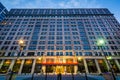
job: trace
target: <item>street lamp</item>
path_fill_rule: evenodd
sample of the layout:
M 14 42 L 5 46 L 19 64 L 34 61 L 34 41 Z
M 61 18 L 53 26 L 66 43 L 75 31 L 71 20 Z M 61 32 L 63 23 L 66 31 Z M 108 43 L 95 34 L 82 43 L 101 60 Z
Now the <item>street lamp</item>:
M 20 47 L 20 49 L 19 47 L 20 52 L 18 52 L 17 58 L 15 59 L 15 63 L 16 62 L 20 54 L 23 49 L 23 48 L 25 45 L 24 44 L 24 40 L 20 39 L 18 42 L 18 43 Z M 13 73 L 14 73 L 11 67 L 10 71 L 10 75 L 9 80 L 12 80 Z
M 104 46 L 106 42 L 105 39 L 101 39 L 103 38 L 97 40 L 97 45 L 101 50 L 104 56 L 107 63 L 111 70 L 112 75 L 114 80 L 116 80 L 112 67 L 109 61 L 108 60 L 107 56 L 104 54 L 104 51 L 102 47 Z M 110 59 L 112 58 L 110 57 L 109 57 Z
M 24 40 L 20 39 L 18 42 L 20 47 L 19 49 L 21 53 L 21 50 L 22 52 L 24 45 L 25 47 L 24 43 Z

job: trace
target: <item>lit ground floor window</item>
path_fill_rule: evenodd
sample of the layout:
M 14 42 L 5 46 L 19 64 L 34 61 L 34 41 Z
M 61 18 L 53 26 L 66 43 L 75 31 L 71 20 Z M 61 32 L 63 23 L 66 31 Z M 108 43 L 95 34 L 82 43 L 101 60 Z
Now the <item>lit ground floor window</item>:
M 0 74 L 5 74 L 11 69 L 16 73 L 21 74 L 26 73 L 30 74 L 34 73 L 38 74 L 41 73 L 45 74 L 44 73 L 56 74 L 60 73 L 64 74 L 75 73 L 100 73 L 109 72 L 110 70 L 110 68 L 107 63 L 105 59 L 103 58 L 105 57 L 89 57 L 73 56 L 45 56 L 41 57 L 35 56 L 37 57 L 21 57 L 18 59 L 17 59 L 13 57 L 14 58 L 4 59 L 0 59 Z M 120 73 L 120 69 L 119 64 L 120 66 L 120 60 L 118 59 L 110 59 L 109 62 L 111 65 L 111 66 L 115 73 Z

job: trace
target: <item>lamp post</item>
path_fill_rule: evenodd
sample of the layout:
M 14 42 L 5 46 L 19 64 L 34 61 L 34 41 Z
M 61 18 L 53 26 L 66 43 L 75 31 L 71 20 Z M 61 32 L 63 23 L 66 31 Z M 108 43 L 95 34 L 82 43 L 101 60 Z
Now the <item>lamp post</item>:
M 24 40 L 20 39 L 18 42 L 20 47 L 20 49 L 19 47 L 20 52 L 18 52 L 17 58 L 15 59 L 15 63 L 16 62 L 19 56 L 19 55 L 23 49 L 24 45 Z M 10 71 L 10 75 L 9 80 L 12 80 L 13 74 L 14 73 L 12 69 L 14 68 L 11 68 Z
M 45 80 L 47 80 L 47 67 L 48 67 L 46 63 L 45 73 Z M 42 59 L 43 61 L 41 62 L 44 62 L 44 61 L 43 59 L 46 59 L 46 54 L 41 55 L 43 56 Z M 47 63 L 47 61 L 45 61 L 45 62 Z
M 71 70 L 72 80 L 74 80 L 74 75 L 73 70 L 73 66 L 71 64 Z
M 111 73 L 113 77 L 113 80 L 116 80 L 112 67 L 109 61 L 108 60 L 107 56 L 104 54 L 104 51 L 102 47 L 104 46 L 106 41 L 105 40 L 101 38 L 102 39 L 98 39 L 97 41 L 97 45 L 101 50 L 103 54 L 103 56 L 104 56 L 106 61 L 108 65 L 111 70 Z
M 85 69 L 85 76 L 86 80 L 88 80 L 87 74 Z
M 32 74 L 31 80 L 34 80 L 34 70 Z
M 47 80 L 47 66 L 46 64 L 45 72 L 46 76 L 45 74 L 45 80 Z

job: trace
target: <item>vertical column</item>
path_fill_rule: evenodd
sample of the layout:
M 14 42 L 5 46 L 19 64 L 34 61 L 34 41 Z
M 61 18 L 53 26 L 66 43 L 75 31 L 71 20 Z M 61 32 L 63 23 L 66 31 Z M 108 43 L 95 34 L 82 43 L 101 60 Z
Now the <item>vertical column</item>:
M 5 60 L 2 60 L 1 64 L 0 65 L 0 70 L 2 66 Z
M 45 75 L 45 73 L 46 67 L 42 65 L 42 70 Z
M 110 70 L 110 68 L 106 60 L 104 59 L 106 65 L 108 70 Z
M 78 70 L 78 67 L 76 66 L 74 66 L 74 73 L 76 74 Z
M 84 64 L 86 73 L 90 73 L 88 71 L 87 62 L 86 64 L 86 59 L 83 59 Z
M 119 70 L 120 70 L 120 65 L 117 59 L 115 59 L 115 62 Z
M 67 73 L 66 70 L 67 65 L 66 67 L 65 65 L 65 75 Z
M 96 66 L 98 71 L 98 73 L 102 73 L 101 72 L 97 59 L 95 59 Z
M 34 72 L 36 61 L 36 59 L 34 59 L 32 67 L 31 74 L 35 73 Z
M 25 60 L 22 60 L 20 68 L 18 74 L 21 74 L 22 70 Z
M 8 70 L 12 69 L 10 70 L 12 70 L 13 67 L 16 60 L 15 59 L 13 60 L 12 61 L 10 65 Z

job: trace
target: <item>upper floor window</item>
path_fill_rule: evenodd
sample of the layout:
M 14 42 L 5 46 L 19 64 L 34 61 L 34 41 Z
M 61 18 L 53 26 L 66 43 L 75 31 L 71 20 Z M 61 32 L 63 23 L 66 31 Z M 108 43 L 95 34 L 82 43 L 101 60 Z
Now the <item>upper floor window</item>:
M 66 52 L 66 56 L 73 56 L 72 52 Z
M 56 52 L 56 56 L 63 56 L 63 52 Z
M 47 52 L 47 56 L 54 56 L 54 52 Z
M 71 44 L 71 41 L 65 41 L 65 44 Z
M 85 52 L 85 56 L 92 56 L 92 52 Z
M 76 56 L 82 56 L 82 52 L 76 52 Z
M 72 46 L 65 46 L 65 50 L 72 50 Z
M 81 50 L 81 46 L 74 46 L 74 50 Z

